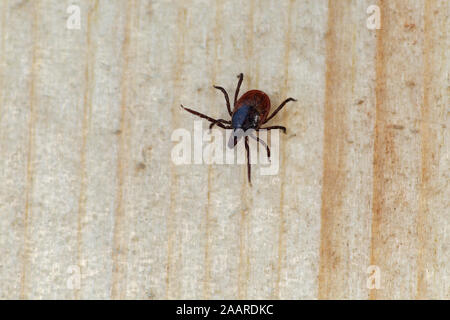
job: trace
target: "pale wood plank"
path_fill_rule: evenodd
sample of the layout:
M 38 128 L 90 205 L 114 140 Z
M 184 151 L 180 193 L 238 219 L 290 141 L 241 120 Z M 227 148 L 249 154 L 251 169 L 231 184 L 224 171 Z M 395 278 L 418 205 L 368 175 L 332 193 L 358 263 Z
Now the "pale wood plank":
M 339 298 L 346 299 L 449 298 L 449 212 L 448 47 L 448 1 L 375 1 L 381 9 L 382 30 L 369 30 L 366 25 L 368 1 L 223 1 L 79 1 L 82 21 L 80 30 L 66 29 L 68 1 L 5 1 L 1 3 L 0 40 L 0 251 L 0 298 L 153 299 L 232 298 Z M 228 118 L 222 93 L 212 88 L 213 83 L 227 88 L 232 101 L 239 72 L 246 74 L 241 91 L 260 89 L 270 94 L 273 109 L 287 96 L 298 98 L 270 122 L 287 126 L 289 134 L 281 136 L 280 173 L 274 176 L 260 176 L 257 164 L 253 168 L 253 188 L 248 188 L 245 165 L 199 165 L 177 166 L 171 162 L 171 132 L 180 127 L 192 132 L 196 118 L 178 108 L 180 103 L 218 118 Z M 380 267 L 381 289 L 367 289 L 367 266 Z

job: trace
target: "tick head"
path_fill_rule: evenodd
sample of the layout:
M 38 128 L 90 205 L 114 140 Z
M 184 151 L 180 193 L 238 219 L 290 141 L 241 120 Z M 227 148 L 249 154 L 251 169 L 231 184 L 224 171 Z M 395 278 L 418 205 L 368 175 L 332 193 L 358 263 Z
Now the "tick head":
M 233 131 L 233 133 L 230 137 L 229 141 L 228 142 L 228 148 L 233 149 L 236 145 L 239 139 L 236 134 L 236 131 Z M 242 130 L 237 130 L 240 131 Z
M 249 131 L 245 131 L 240 128 L 236 129 L 234 129 L 232 134 L 228 142 L 228 148 L 230 148 L 231 149 L 235 147 L 239 140 L 243 137 L 248 135 L 252 130 Z

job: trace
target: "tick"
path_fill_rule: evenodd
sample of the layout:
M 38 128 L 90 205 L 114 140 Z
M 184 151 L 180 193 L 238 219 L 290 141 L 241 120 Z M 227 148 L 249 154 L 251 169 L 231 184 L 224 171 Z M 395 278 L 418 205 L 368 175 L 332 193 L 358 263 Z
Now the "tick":
M 269 116 L 271 104 L 268 95 L 262 91 L 258 90 L 252 90 L 245 92 L 238 100 L 239 91 L 244 78 L 242 73 L 238 75 L 238 82 L 234 97 L 233 112 L 231 109 L 229 98 L 227 91 L 222 87 L 213 85 L 213 87 L 221 91 L 225 98 L 228 112 L 232 120 L 219 119 L 215 119 L 194 110 L 181 106 L 185 110 L 193 114 L 211 122 L 209 129 L 216 125 L 224 129 L 233 129 L 233 133 L 228 143 L 228 148 L 234 148 L 240 137 L 238 132 L 246 131 L 250 129 L 257 131 L 264 129 L 266 130 L 279 129 L 286 133 L 286 128 L 283 126 L 278 126 L 261 127 L 273 118 L 289 101 L 298 101 L 293 98 L 288 98 L 282 102 L 274 112 Z M 270 148 L 264 141 L 256 136 L 246 134 L 244 139 L 247 161 L 247 171 L 248 181 L 251 187 L 251 176 L 250 153 L 248 142 L 249 136 L 263 145 L 266 149 L 268 158 L 270 159 Z

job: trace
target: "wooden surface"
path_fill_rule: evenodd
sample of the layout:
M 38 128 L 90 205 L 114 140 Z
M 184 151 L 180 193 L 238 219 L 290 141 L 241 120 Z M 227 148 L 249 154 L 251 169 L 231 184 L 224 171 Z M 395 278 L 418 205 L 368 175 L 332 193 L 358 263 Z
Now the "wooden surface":
M 205 298 L 292 299 L 450 299 L 450 268 L 449 51 L 449 1 L 414 0 L 382 1 L 293 1 L 159 0 L 151 1 L 0 1 L 0 298 L 127 299 Z M 171 160 L 171 133 L 179 127 L 192 131 L 194 118 L 179 109 L 180 103 L 219 118 L 227 115 L 222 95 L 211 87 L 215 83 L 233 92 L 239 72 L 245 73 L 243 90 L 260 89 L 268 93 L 274 106 L 290 95 L 300 101 L 287 106 L 273 121 L 289 128 L 281 143 L 281 168 L 278 176 L 253 175 L 253 188 L 247 185 L 244 165 L 202 165 L 176 166 Z M 368 7 L 374 4 L 380 8 L 381 30 L 367 29 Z M 80 6 L 81 28 L 67 29 L 68 6 Z M 379 280 L 379 287 L 371 287 L 373 277 Z

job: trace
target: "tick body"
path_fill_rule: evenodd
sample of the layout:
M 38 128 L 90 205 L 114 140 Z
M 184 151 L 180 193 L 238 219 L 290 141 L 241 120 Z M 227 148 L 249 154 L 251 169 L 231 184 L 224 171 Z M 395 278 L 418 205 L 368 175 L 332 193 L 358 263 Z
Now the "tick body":
M 257 132 L 261 129 L 270 130 L 275 129 L 279 129 L 286 133 L 286 128 L 282 126 L 277 126 L 261 127 L 270 120 L 290 101 L 296 101 L 295 99 L 289 98 L 282 102 L 278 108 L 269 116 L 271 104 L 268 95 L 259 90 L 251 90 L 245 93 L 238 99 L 239 92 L 243 79 L 242 72 L 238 77 L 239 79 L 234 97 L 233 112 L 231 109 L 228 93 L 224 88 L 217 86 L 213 86 L 222 92 L 225 98 L 228 112 L 232 120 L 215 119 L 191 109 L 181 106 L 185 110 L 193 114 L 211 122 L 210 129 L 215 125 L 225 129 L 233 129 L 235 134 L 230 137 L 228 147 L 233 148 L 238 142 L 240 137 L 240 133 L 245 132 L 250 129 L 254 130 Z M 249 137 L 262 144 L 266 149 L 268 158 L 270 159 L 270 149 L 264 141 L 251 134 L 244 134 L 244 140 L 247 157 L 247 165 L 248 181 L 251 186 L 251 176 L 250 153 L 248 142 Z

